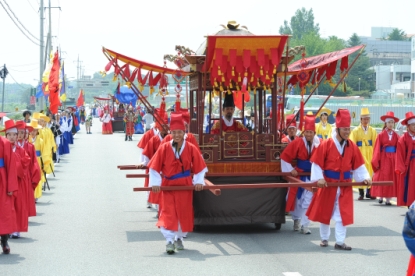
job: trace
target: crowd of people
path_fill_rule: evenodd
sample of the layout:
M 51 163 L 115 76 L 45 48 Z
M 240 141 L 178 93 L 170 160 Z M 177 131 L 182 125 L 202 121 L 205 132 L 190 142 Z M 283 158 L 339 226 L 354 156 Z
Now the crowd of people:
M 113 134 L 113 124 L 115 120 L 122 120 L 123 124 L 123 128 L 125 135 L 125 141 L 133 141 L 133 134 L 142 134 L 150 129 L 152 124 L 154 123 L 154 119 L 151 110 L 147 110 L 139 106 L 135 108 L 130 104 L 125 110 L 124 104 L 121 103 L 116 109 L 114 109 L 108 105 L 102 107 L 97 107 L 95 111 L 91 111 L 91 115 L 92 114 L 96 113 L 102 123 L 102 134 Z
M 0 206 L 0 226 L 1 246 L 4 254 L 10 254 L 9 238 L 17 239 L 29 231 L 29 217 L 36 217 L 36 202 L 41 199 L 43 191 L 49 188 L 48 178 L 54 174 L 55 164 L 59 162 L 62 155 L 69 154 L 69 144 L 73 144 L 73 137 L 79 129 L 79 123 L 85 121 L 84 108 L 70 107 L 55 114 L 41 111 L 32 113 L 28 111 L 23 112 L 23 119 L 14 121 L 5 117 L 5 113 L 1 114 L 4 127 L 1 131 L 5 135 L 0 137 Z
M 362 108 L 360 116 L 360 124 L 352 130 L 350 112 L 346 109 L 339 109 L 336 113 L 335 125 L 328 124 L 328 119 L 332 111 L 324 107 L 318 114 L 308 114 L 304 119 L 304 127 L 300 132 L 293 114 L 286 117 L 286 132 L 282 134 L 282 142 L 288 144 L 281 155 L 281 172 L 287 172 L 305 182 L 316 182 L 319 188 L 290 188 L 287 193 L 286 212 L 291 214 L 294 223 L 293 230 L 310 235 L 309 221 L 320 222 L 321 247 L 328 247 L 330 237 L 330 219 L 335 221 L 335 239 L 334 248 L 338 250 L 353 250 L 345 243 L 347 226 L 353 224 L 353 184 L 346 186 L 333 186 L 326 183 L 347 182 L 359 182 L 357 200 L 372 199 L 377 199 L 380 204 L 392 205 L 392 198 L 397 197 L 397 206 L 409 206 L 415 199 L 415 178 L 410 175 L 415 172 L 415 115 L 409 111 L 402 122 L 408 129 L 401 137 L 394 131 L 394 124 L 400 120 L 390 111 L 380 118 L 384 123 L 384 127 L 379 135 L 370 125 L 371 114 L 367 108 Z M 184 248 L 183 239 L 187 231 L 192 231 L 191 225 L 182 209 L 192 210 L 191 197 L 183 192 L 160 191 L 159 186 L 183 185 L 204 185 L 202 175 L 207 171 L 206 166 L 200 166 L 198 157 L 194 157 L 193 145 L 196 149 L 200 158 L 200 150 L 194 137 L 185 131 L 190 119 L 189 112 L 172 112 L 170 122 L 170 135 L 163 126 L 168 121 L 166 112 L 159 109 L 155 109 L 162 121 L 155 123 L 143 136 L 138 144 L 141 155 L 141 161 L 137 168 L 146 168 L 149 175 L 144 184 L 153 188 L 148 194 L 147 208 L 158 207 L 158 224 L 166 240 L 166 252 L 171 254 Z M 219 134 L 226 132 L 250 131 L 243 121 L 234 119 L 235 106 L 231 97 L 224 96 L 223 117 L 211 125 L 210 134 Z M 393 181 L 393 186 L 382 186 L 372 185 L 372 181 Z M 182 153 L 184 145 L 192 144 L 192 153 Z M 193 161 L 198 169 L 193 171 L 193 177 L 188 171 L 188 167 Z M 299 176 L 299 172 L 310 172 L 309 176 Z M 177 197 L 183 197 L 183 202 L 177 205 Z M 315 123 L 318 116 L 319 122 Z

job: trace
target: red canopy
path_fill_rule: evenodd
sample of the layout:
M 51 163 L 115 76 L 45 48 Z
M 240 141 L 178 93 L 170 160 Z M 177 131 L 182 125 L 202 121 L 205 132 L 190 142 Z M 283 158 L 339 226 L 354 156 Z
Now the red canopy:
M 174 74 L 178 71 L 177 70 L 168 68 L 166 67 L 156 65 L 139 60 L 134 59 L 118 53 L 116 52 L 103 47 L 103 52 L 108 54 L 109 55 L 114 59 L 121 61 L 127 64 L 128 63 L 132 66 L 146 70 L 161 73 L 170 74 Z M 189 72 L 180 72 L 185 76 L 189 75 Z
M 241 87 L 242 85 L 256 87 L 259 80 L 268 85 L 271 83 L 272 77 L 275 74 L 280 62 L 287 40 L 289 36 L 285 35 L 275 36 L 260 36 L 251 35 L 247 36 L 208 36 L 207 41 L 207 59 L 204 68 L 211 73 L 211 82 L 217 87 L 224 84 L 227 87 L 231 86 L 232 81 Z M 245 83 L 242 82 L 245 78 Z
M 301 70 L 306 71 L 310 71 L 316 69 L 321 68 L 331 63 L 336 62 L 340 59 L 347 57 L 351 54 L 365 47 L 365 45 L 360 45 L 349 48 L 346 48 L 339 51 L 332 52 L 311 57 L 306 57 L 305 59 L 306 63 L 304 69 L 301 65 L 302 61 L 301 59 L 293 63 L 288 66 L 288 74 L 298 74 Z

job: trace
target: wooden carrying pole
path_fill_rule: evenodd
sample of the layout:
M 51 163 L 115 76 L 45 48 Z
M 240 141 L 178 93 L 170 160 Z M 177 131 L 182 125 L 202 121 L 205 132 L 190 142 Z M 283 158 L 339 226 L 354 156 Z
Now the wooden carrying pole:
M 236 184 L 214 185 L 207 185 L 203 186 L 203 190 L 220 189 L 249 189 L 276 188 L 297 187 L 301 187 L 305 188 L 308 187 L 318 187 L 316 182 L 305 183 L 307 182 L 297 182 L 295 183 L 269 183 L 247 184 Z M 327 182 L 327 186 L 331 187 L 344 186 L 365 186 L 364 182 Z M 194 190 L 194 186 L 160 186 L 161 191 L 171 191 L 178 190 L 176 191 L 190 190 Z M 378 181 L 372 183 L 372 186 L 392 186 L 394 182 L 390 181 Z M 140 187 L 138 188 L 134 188 L 133 191 L 152 191 L 152 187 Z
M 258 172 L 254 174 L 250 172 L 246 173 L 240 172 L 238 173 L 208 173 L 204 176 L 207 177 L 237 177 L 235 176 L 242 177 L 253 177 L 251 176 L 258 177 L 273 177 L 282 176 L 284 177 L 291 176 L 291 173 L 275 172 Z M 127 173 L 126 178 L 149 178 L 148 174 L 128 174 Z M 298 175 L 301 176 L 308 176 L 311 174 L 309 173 L 303 173 L 299 172 Z

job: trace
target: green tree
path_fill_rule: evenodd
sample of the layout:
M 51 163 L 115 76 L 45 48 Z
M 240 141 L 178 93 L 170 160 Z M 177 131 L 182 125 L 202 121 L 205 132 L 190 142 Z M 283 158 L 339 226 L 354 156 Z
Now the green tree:
M 405 32 L 404 31 L 397 28 L 394 28 L 390 34 L 389 35 L 387 39 L 387 40 L 396 41 L 403 41 L 408 40 L 408 39 Z
M 294 16 L 291 17 L 290 24 L 285 20 L 284 25 L 280 26 L 279 30 L 280 34 L 288 34 L 292 35 L 294 39 L 300 39 L 306 34 L 313 32 L 318 35 L 320 30 L 319 25 L 314 23 L 314 16 L 312 8 L 307 11 L 304 7 L 297 10 Z
M 374 72 L 370 68 L 370 63 L 369 58 L 364 51 L 354 65 L 349 72 L 346 82 L 347 82 L 348 86 L 358 93 L 358 91 L 365 91 L 363 90 L 371 91 L 375 91 L 375 85 L 373 75 L 374 77 Z M 357 46 L 362 44 L 359 37 L 354 32 L 347 42 L 347 47 L 352 47 Z M 358 51 L 349 56 L 349 65 L 358 54 Z

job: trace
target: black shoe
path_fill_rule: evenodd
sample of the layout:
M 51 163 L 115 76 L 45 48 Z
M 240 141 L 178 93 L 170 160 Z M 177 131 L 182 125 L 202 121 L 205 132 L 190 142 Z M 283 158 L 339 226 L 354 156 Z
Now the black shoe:
M 385 205 L 387 206 L 391 206 L 392 204 L 390 202 L 386 202 Z
M 127 141 L 127 136 L 125 136 L 125 141 Z
M 1 243 L 2 249 L 4 254 L 9 254 L 10 252 L 10 248 L 8 244 L 8 235 L 2 235 L 1 238 Z
M 366 193 L 366 198 L 368 199 L 375 200 L 376 198 L 377 197 L 372 197 L 370 193 Z
M 378 201 L 379 204 L 382 204 L 383 203 L 383 199 L 381 197 Z

